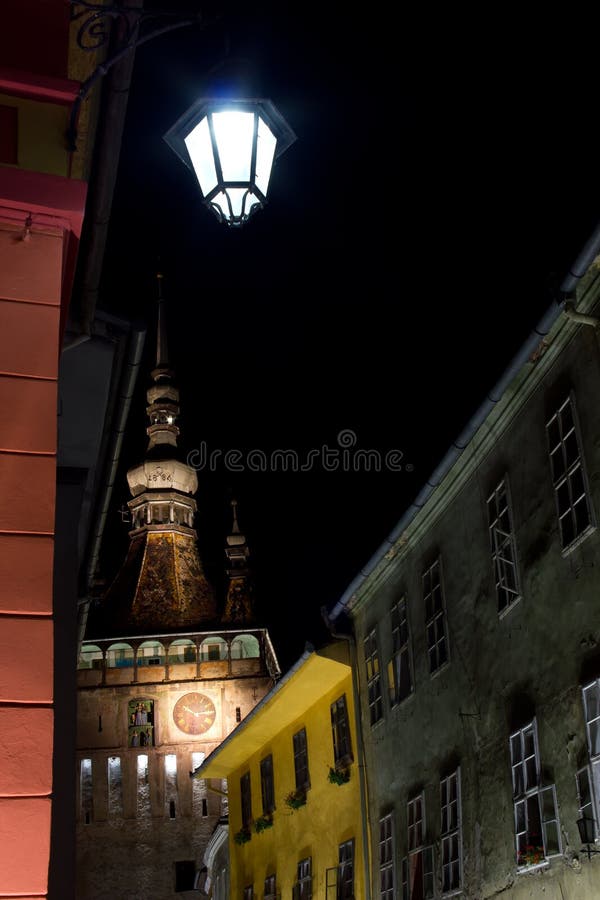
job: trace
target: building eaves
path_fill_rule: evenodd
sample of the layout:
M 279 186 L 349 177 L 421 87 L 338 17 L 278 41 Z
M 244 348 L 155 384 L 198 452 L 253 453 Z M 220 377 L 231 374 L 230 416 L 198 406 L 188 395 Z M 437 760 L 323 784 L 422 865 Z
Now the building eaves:
M 438 494 L 443 484 L 490 414 L 505 396 L 508 389 L 523 371 L 526 365 L 536 359 L 542 346 L 542 354 L 546 349 L 544 342 L 567 307 L 568 302 L 580 281 L 589 270 L 600 251 L 600 226 L 599 222 L 561 284 L 561 300 L 552 303 L 509 364 L 503 374 L 450 447 L 413 502 L 407 509 L 392 531 L 346 589 L 330 611 L 323 610 L 325 621 L 332 624 L 343 613 L 353 608 L 368 586 L 373 586 L 386 571 L 398 552 L 398 547 L 407 541 L 407 531 L 421 511 L 432 501 L 434 494 Z

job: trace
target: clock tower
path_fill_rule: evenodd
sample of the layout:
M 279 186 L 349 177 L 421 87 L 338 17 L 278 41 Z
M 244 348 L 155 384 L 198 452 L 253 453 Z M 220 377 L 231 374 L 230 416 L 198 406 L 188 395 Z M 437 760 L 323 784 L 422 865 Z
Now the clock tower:
M 227 784 L 199 781 L 188 777 L 267 693 L 281 673 L 267 631 L 254 624 L 246 571 L 247 546 L 236 519 L 226 547 L 229 583 L 222 614 L 204 569 L 195 533 L 197 474 L 179 452 L 179 392 L 168 360 L 162 282 L 160 275 L 156 361 L 147 393 L 148 443 L 143 461 L 127 472 L 131 524 L 129 549 L 123 565 L 100 603 L 91 611 L 78 662 L 78 828 L 77 900 L 111 900 L 116 897 L 176 899 L 184 889 L 200 888 L 204 850 L 217 824 L 227 821 Z

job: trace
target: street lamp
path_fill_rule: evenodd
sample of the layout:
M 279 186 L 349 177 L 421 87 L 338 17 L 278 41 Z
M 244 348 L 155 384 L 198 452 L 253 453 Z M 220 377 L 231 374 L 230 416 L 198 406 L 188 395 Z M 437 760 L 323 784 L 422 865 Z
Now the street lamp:
M 273 163 L 296 139 L 295 134 L 271 101 L 266 99 L 240 99 L 230 100 L 201 98 L 189 108 L 163 137 L 166 142 L 190 169 L 195 172 L 206 206 L 213 211 L 219 221 L 238 228 L 265 205 Z
M 296 135 L 269 99 L 206 99 L 197 100 L 164 135 L 165 141 L 196 175 L 205 203 L 220 221 L 239 228 L 265 204 L 273 162 L 296 140 Z M 169 32 L 190 26 L 207 25 L 199 13 L 190 15 L 171 9 L 144 9 L 143 0 L 68 0 L 71 7 L 71 20 L 77 25 L 76 42 L 82 51 L 95 52 L 108 45 L 112 34 L 116 38 L 112 51 L 82 84 L 72 107 L 67 133 L 68 147 L 75 152 L 77 144 L 77 122 L 81 104 L 96 83 L 116 64 L 139 46 Z M 117 23 L 118 30 L 107 27 Z
M 594 819 L 584 816 L 577 820 L 576 823 L 579 831 L 581 842 L 587 846 L 581 849 L 587 852 L 588 859 L 591 859 L 591 855 L 600 852 L 598 849 L 592 849 L 590 845 L 595 843 L 595 823 Z

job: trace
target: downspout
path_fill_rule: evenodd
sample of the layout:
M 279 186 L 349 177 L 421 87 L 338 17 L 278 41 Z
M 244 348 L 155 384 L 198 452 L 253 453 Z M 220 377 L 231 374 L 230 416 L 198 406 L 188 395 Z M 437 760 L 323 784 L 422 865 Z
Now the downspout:
M 370 819 L 368 797 L 369 793 L 361 710 L 358 661 L 355 640 L 353 635 L 336 631 L 334 624 L 329 617 L 325 605 L 321 609 L 321 613 L 326 626 L 334 639 L 347 641 L 350 653 L 355 717 L 355 721 L 358 743 L 359 765 L 359 786 L 360 792 L 363 858 L 363 862 L 365 874 L 365 900 L 371 900 L 371 840 Z
M 587 271 L 600 251 L 600 221 L 570 269 L 560 288 L 562 298 L 552 303 L 508 366 L 504 373 L 449 449 L 420 492 L 388 536 L 347 588 L 328 614 L 333 621 L 347 608 L 363 584 L 393 548 L 396 542 L 426 503 L 471 440 L 490 412 L 502 397 L 506 388 L 539 346 L 540 342 L 549 332 L 562 313 L 574 320 L 597 327 L 597 320 L 576 312 L 567 298 L 572 295 L 579 281 Z M 600 329 L 597 333 L 600 342 Z
M 84 585 L 85 595 L 79 605 L 78 644 L 77 653 L 84 638 L 91 599 L 92 586 L 98 564 L 100 550 L 116 477 L 129 414 L 141 365 L 146 334 L 145 330 L 133 330 L 131 337 L 127 358 L 121 381 L 116 418 L 106 464 L 107 473 L 104 479 L 97 505 L 97 512 L 94 517 L 95 525 L 89 544 Z

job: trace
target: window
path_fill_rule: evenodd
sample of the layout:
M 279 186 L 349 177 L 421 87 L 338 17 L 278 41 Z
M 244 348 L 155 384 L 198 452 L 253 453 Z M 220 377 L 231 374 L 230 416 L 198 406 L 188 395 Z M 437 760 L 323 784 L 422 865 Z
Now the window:
M 410 636 L 407 615 L 407 605 L 404 597 L 391 608 L 392 650 L 392 658 L 388 665 L 388 679 L 390 694 L 390 701 L 393 706 L 401 702 L 413 692 L 412 667 L 410 649 Z
M 370 724 L 372 725 L 381 720 L 383 713 L 383 709 L 381 687 L 381 677 L 376 633 L 374 629 L 364 640 L 364 651 L 367 680 L 368 700 L 369 704 Z
M 298 862 L 297 869 L 297 880 L 293 887 L 293 900 L 311 900 L 312 896 L 312 859 L 309 857 Z
M 240 779 L 242 828 L 246 829 L 249 828 L 252 818 L 251 788 L 250 773 L 246 772 Z
M 192 814 L 197 817 L 206 815 L 205 811 L 205 805 L 207 802 L 207 786 L 206 779 L 192 778 Z M 191 766 L 193 771 L 200 767 L 205 757 L 205 753 L 196 751 L 191 753 Z
M 435 673 L 439 669 L 448 661 L 448 655 L 445 611 L 441 577 L 441 564 L 439 558 L 423 574 L 423 595 L 425 608 L 426 636 L 430 675 Z
M 583 687 L 583 700 L 588 750 L 590 764 L 582 768 L 577 774 L 577 784 L 580 815 L 594 820 L 595 825 L 594 829 L 597 840 L 600 833 L 598 826 L 598 813 L 600 797 L 600 678 Z
M 264 900 L 275 900 L 276 896 L 276 875 L 270 875 L 265 878 L 264 885 Z
M 592 519 L 583 460 L 577 426 L 574 398 L 569 396 L 550 419 L 546 425 L 551 466 L 562 548 L 567 549 L 586 534 L 592 525 Z
M 84 824 L 90 824 L 93 820 L 93 793 L 92 770 L 92 759 L 82 759 L 80 765 L 80 808 L 81 818 Z
M 520 586 L 510 499 L 507 480 L 504 478 L 489 497 L 487 501 L 490 541 L 498 607 L 499 614 L 509 608 L 520 596 Z
M 274 785 L 273 759 L 271 754 L 261 760 L 260 764 L 262 800 L 263 814 L 269 814 L 273 812 L 275 808 Z
M 393 859 L 394 847 L 392 814 L 388 815 L 380 819 L 379 854 L 380 886 L 380 897 L 384 900 L 394 900 L 395 893 L 394 888 L 394 864 Z
M 194 890 L 194 884 L 196 871 L 195 860 L 187 860 L 185 861 L 179 861 L 175 862 L 175 892 L 184 892 Z
M 555 785 L 541 787 L 541 771 L 536 724 L 535 720 L 510 736 L 510 744 L 517 864 L 521 867 L 527 867 L 544 862 L 546 858 L 561 853 L 560 828 L 557 809 Z
M 409 801 L 407 805 L 408 839 L 408 855 L 402 862 L 403 900 L 430 900 L 434 895 L 433 846 L 424 846 L 425 832 L 425 809 L 424 796 L 422 792 Z
M 308 764 L 307 741 L 306 732 L 305 728 L 303 728 L 293 735 L 293 747 L 296 790 L 307 790 L 310 786 L 310 780 Z
M 461 821 L 460 770 L 458 769 L 440 781 L 441 829 L 442 875 L 442 893 L 456 892 L 461 890 L 461 864 L 462 844 Z
M 134 698 L 128 702 L 128 745 L 132 747 L 154 746 L 154 702 L 150 700 Z
M 170 818 L 176 818 L 176 803 L 178 798 L 177 791 L 177 758 L 176 754 L 166 754 L 164 757 L 164 790 L 165 802 Z
M 243 896 L 244 900 L 253 900 L 253 885 L 252 885 L 244 887 Z
M 330 708 L 334 750 L 335 767 L 343 767 L 349 764 L 352 760 L 349 723 L 347 711 L 346 696 L 344 694 L 333 703 Z
M 138 754 L 136 762 L 137 772 L 136 790 L 137 804 L 137 813 L 138 817 L 148 817 L 151 815 L 150 792 L 150 787 L 148 775 L 148 756 L 145 754 Z
M 337 883 L 337 900 L 353 900 L 354 894 L 354 840 L 351 839 L 339 845 Z
M 107 778 L 108 776 L 108 812 L 109 818 L 117 817 L 123 815 L 122 776 L 121 761 L 120 757 L 109 757 L 107 765 L 108 765 Z

